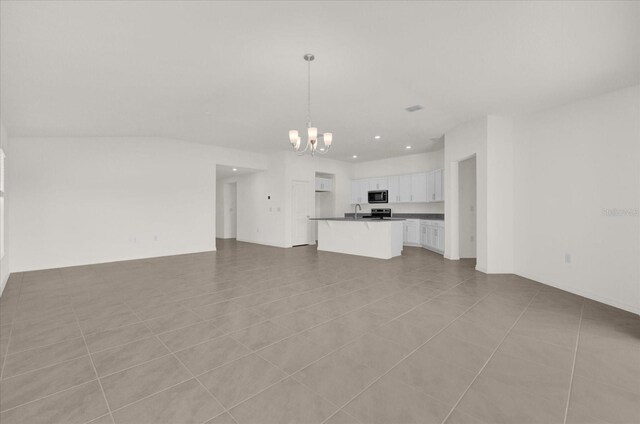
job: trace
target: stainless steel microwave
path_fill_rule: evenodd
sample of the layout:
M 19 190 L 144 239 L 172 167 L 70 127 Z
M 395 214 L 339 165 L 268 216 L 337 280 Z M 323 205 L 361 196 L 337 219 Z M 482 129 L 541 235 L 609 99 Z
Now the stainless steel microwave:
M 388 203 L 388 191 L 386 190 L 377 190 L 373 191 L 368 191 L 368 203 Z

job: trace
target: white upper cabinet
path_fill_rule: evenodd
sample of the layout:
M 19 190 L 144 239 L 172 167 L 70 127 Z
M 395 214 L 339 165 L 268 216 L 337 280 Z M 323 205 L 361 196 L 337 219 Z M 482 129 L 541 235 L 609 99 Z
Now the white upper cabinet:
M 316 177 L 315 182 L 315 191 L 332 191 L 333 189 L 333 183 L 332 179 L 328 178 Z
M 429 173 L 427 180 L 427 196 L 429 202 L 439 202 L 444 201 L 443 192 L 443 185 L 444 181 L 442 168 Z
M 444 201 L 444 169 L 438 169 L 440 170 L 433 171 L 434 175 L 434 185 L 435 183 L 434 195 L 432 201 L 438 202 L 440 201 Z
M 368 203 L 369 180 L 365 179 L 359 180 L 352 180 L 351 185 L 351 204 L 362 203 Z
M 403 203 L 412 202 L 412 180 L 411 175 L 400 175 L 399 178 L 399 198 L 398 202 Z
M 429 172 L 427 176 L 427 202 L 440 202 L 444 201 L 443 192 L 444 192 L 443 187 L 444 178 L 443 177 L 443 169 L 439 169 L 434 171 Z
M 388 179 L 388 199 L 389 203 L 400 203 L 400 176 L 389 176 Z
M 427 202 L 427 173 L 421 173 L 417 174 L 411 174 L 411 202 Z
M 388 177 L 378 177 L 380 178 L 375 178 L 369 179 L 369 190 L 388 190 L 389 185 L 388 181 Z
M 431 172 L 364 179 L 352 180 L 351 184 L 351 203 L 368 203 L 368 191 L 379 190 L 388 190 L 388 203 L 418 203 L 439 202 L 444 201 L 443 192 L 443 170 L 439 169 Z

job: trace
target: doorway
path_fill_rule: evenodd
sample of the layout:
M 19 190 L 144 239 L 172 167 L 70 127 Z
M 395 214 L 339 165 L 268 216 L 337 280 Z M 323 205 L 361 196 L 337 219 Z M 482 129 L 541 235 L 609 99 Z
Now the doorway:
M 476 155 L 469 158 L 459 162 L 458 171 L 458 192 L 459 200 L 458 204 L 459 230 L 459 256 L 461 259 L 468 258 L 477 258 L 477 188 L 476 165 Z
M 292 185 L 292 237 L 291 242 L 292 246 L 309 245 L 309 205 L 309 183 L 306 181 L 294 181 Z
M 237 196 L 238 185 L 236 181 L 223 181 L 218 182 L 217 198 L 216 201 L 216 237 L 222 239 L 233 239 L 237 237 Z
M 225 194 L 226 198 L 225 204 L 226 208 L 224 216 L 225 238 L 237 238 L 237 182 L 233 182 L 225 184 Z

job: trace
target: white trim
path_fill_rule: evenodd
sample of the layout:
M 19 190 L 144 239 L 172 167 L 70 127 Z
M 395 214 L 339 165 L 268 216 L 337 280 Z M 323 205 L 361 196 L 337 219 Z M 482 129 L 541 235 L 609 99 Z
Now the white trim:
M 293 246 L 289 245 L 263 242 L 254 240 L 250 240 L 246 239 L 236 238 L 236 241 L 249 243 L 256 244 L 273 247 L 284 248 L 290 248 Z
M 521 274 L 514 274 L 534 281 L 546 285 L 593 300 L 599 302 L 639 315 L 640 315 L 640 306 L 623 303 L 617 300 L 596 294 L 591 291 L 578 289 L 549 282 L 540 281 L 534 276 L 529 276 Z

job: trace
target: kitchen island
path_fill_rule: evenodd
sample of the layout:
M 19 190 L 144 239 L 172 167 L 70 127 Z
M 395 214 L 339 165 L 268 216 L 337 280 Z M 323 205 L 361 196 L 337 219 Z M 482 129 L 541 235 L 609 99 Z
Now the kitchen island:
M 384 259 L 389 259 L 401 255 L 403 244 L 403 218 L 387 218 L 383 219 L 375 218 L 310 218 L 318 222 L 318 250 Z

